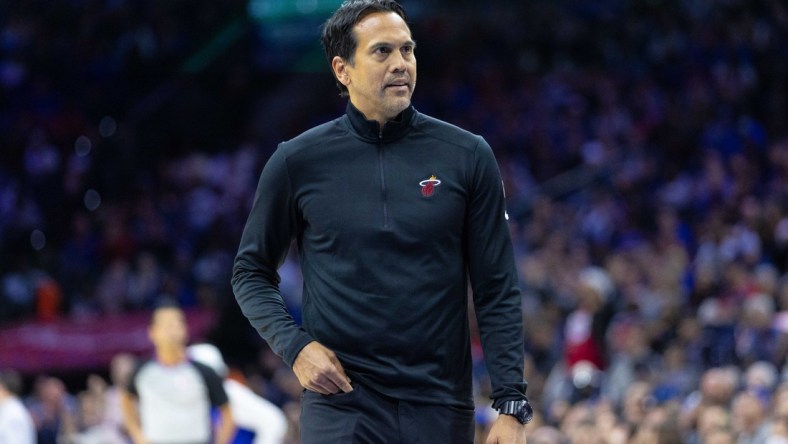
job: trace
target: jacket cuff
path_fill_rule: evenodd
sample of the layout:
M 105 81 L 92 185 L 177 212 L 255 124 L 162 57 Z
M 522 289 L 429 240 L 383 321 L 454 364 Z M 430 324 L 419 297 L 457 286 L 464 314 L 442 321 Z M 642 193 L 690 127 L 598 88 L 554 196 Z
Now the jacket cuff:
M 282 358 L 285 363 L 291 368 L 292 368 L 295 360 L 302 349 L 309 343 L 316 340 L 303 330 L 300 330 L 299 333 L 289 346 L 284 352 Z
M 496 410 L 500 409 L 502 404 L 507 401 L 518 401 L 523 399 L 528 400 L 526 393 L 528 384 L 527 381 L 523 381 L 522 383 L 512 384 L 512 388 L 499 396 L 493 398 L 492 408 Z

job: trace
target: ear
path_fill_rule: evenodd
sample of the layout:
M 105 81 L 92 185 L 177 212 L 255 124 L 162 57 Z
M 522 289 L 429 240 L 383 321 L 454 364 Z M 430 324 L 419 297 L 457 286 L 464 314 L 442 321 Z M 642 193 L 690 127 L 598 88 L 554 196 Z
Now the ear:
M 336 55 L 332 60 L 331 66 L 335 76 L 340 83 L 346 86 L 350 84 L 350 77 L 348 69 L 350 65 L 347 61 L 342 58 Z

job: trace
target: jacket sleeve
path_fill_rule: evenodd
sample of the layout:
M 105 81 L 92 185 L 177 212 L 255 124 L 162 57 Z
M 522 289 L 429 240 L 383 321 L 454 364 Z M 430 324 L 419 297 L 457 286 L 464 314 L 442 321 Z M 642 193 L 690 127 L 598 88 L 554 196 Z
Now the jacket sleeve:
M 497 163 L 489 145 L 480 137 L 474 155 L 474 164 L 471 170 L 469 203 L 466 215 L 466 253 L 474 304 L 487 368 L 491 378 L 493 407 L 498 408 L 503 401 L 523 399 L 526 388 L 523 372 L 524 349 L 521 298 L 506 213 L 503 185 Z
M 243 313 L 265 341 L 291 368 L 301 348 L 313 340 L 294 320 L 286 308 L 279 289 L 280 277 L 277 270 L 285 259 L 296 231 L 297 217 L 284 151 L 280 146 L 268 161 L 260 177 L 253 204 L 242 235 L 238 252 L 235 258 L 231 283 L 235 297 Z

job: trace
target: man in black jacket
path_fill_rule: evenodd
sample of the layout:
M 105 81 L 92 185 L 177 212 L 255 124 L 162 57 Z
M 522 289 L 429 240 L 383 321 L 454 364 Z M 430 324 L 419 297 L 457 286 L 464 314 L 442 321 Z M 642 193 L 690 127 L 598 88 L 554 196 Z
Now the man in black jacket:
M 472 443 L 474 426 L 470 344 L 466 296 L 469 281 L 492 387 L 493 407 L 502 412 L 489 433 L 489 443 L 525 443 L 524 425 L 532 414 L 525 395 L 521 303 L 506 216 L 502 182 L 493 153 L 483 138 L 415 111 L 410 102 L 416 81 L 415 45 L 402 7 L 393 0 L 346 1 L 323 26 L 322 42 L 340 91 L 349 97 L 346 114 L 279 145 L 263 170 L 235 262 L 232 282 L 237 301 L 252 325 L 294 371 L 303 387 L 301 437 L 303 443 L 368 442 L 435 442 Z M 278 289 L 278 270 L 294 238 L 297 242 L 304 281 L 302 326 L 297 325 L 286 309 Z

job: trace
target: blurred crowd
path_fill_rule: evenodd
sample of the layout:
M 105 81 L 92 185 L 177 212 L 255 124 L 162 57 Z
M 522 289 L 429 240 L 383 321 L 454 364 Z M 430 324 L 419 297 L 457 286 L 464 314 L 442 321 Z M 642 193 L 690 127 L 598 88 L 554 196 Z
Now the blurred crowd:
M 417 109 L 485 136 L 497 154 L 506 185 L 512 232 L 522 282 L 529 392 L 538 412 L 528 443 L 788 443 L 788 28 L 788 6 L 780 0 L 734 0 L 628 1 L 607 0 L 592 2 L 489 2 L 484 11 L 466 1 L 419 8 L 411 26 L 419 46 L 419 85 L 413 99 Z M 214 308 L 221 314 L 212 338 L 251 387 L 285 410 L 291 422 L 291 442 L 297 442 L 299 383 L 240 316 L 229 286 L 232 260 L 260 170 L 278 141 L 338 115 L 342 108 L 327 70 L 314 74 L 270 73 L 249 62 L 266 46 L 251 31 L 201 72 L 184 72 L 181 64 L 245 9 L 242 3 L 85 1 L 0 4 L 0 276 L 0 327 L 14 322 L 105 315 L 148 309 L 161 297 L 175 297 L 182 305 Z M 97 419 L 112 385 L 95 374 L 71 393 L 56 376 L 38 375 L 22 394 L 38 428 L 40 444 L 72 439 L 110 418 Z M 300 318 L 298 255 L 294 251 L 282 267 L 282 294 L 295 317 Z M 493 413 L 486 408 L 488 386 L 479 345 L 475 344 L 478 434 L 482 437 Z M 278 88 L 299 76 L 325 89 L 289 89 L 288 100 L 272 103 Z M 288 116 L 274 132 L 262 116 Z M 287 109 L 287 103 L 305 103 L 309 109 Z

